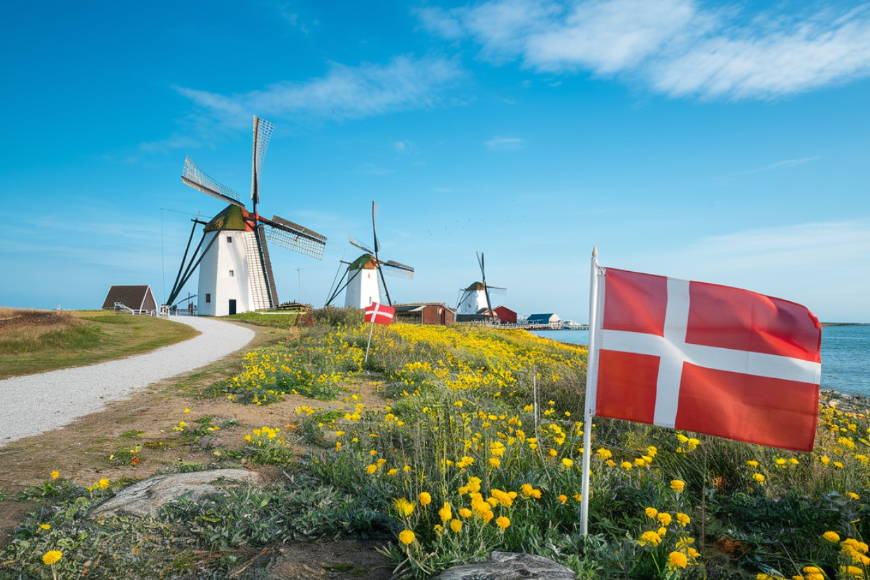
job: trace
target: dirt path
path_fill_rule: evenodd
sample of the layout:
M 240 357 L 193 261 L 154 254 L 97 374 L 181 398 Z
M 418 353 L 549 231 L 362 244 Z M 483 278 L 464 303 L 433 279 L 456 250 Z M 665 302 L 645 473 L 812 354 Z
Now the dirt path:
M 161 348 L 149 353 L 90 366 L 65 369 L 0 381 L 0 447 L 22 438 L 57 429 L 78 418 L 102 410 L 107 402 L 124 398 L 129 394 L 155 383 L 204 366 L 244 347 L 254 338 L 254 332 L 248 328 L 209 318 L 187 317 L 173 317 L 174 321 L 190 325 L 202 333 L 191 340 Z

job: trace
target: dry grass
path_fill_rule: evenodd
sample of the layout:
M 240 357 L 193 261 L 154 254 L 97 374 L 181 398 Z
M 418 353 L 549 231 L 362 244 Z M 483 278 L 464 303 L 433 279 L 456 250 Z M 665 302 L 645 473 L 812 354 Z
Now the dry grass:
M 189 326 L 150 317 L 99 311 L 51 311 L 4 308 L 0 308 L 0 379 L 69 367 L 86 365 L 146 352 L 193 337 L 198 333 Z

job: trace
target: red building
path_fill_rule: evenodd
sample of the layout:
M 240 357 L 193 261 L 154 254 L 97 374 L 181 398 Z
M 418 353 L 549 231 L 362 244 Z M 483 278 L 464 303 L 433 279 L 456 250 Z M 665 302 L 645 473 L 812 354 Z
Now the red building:
M 501 305 L 495 308 L 494 311 L 495 315 L 499 318 L 502 324 L 517 324 L 517 313 Z

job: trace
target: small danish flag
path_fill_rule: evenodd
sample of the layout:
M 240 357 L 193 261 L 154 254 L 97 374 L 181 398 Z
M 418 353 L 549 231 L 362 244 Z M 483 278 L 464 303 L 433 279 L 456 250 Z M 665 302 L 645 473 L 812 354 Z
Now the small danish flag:
M 365 309 L 365 322 L 372 322 L 384 325 L 388 325 L 392 322 L 395 312 L 394 308 L 377 303 L 373 303 Z

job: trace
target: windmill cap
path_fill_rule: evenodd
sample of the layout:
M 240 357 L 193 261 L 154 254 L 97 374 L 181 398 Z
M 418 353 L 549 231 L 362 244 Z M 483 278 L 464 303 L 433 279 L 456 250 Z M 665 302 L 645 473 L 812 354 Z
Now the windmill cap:
M 251 231 L 251 226 L 244 220 L 251 215 L 237 205 L 229 205 L 212 219 L 204 228 L 206 232 L 223 230 L 238 231 Z

